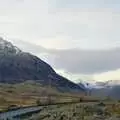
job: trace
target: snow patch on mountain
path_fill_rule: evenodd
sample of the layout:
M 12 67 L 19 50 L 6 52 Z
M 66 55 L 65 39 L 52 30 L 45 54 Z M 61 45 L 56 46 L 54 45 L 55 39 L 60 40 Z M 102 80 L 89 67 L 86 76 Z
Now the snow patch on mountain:
M 83 81 L 79 82 L 79 84 L 83 84 L 87 89 L 95 89 L 93 88 L 97 89 L 108 88 L 112 88 L 112 87 L 120 85 L 120 80 L 111 80 L 103 82 L 99 82 L 92 80 L 94 81 Z
M 3 50 L 7 52 L 11 52 L 10 51 L 15 53 L 16 54 L 22 53 L 21 52 L 21 50 L 15 46 L 13 45 L 12 44 L 12 43 L 7 41 L 0 37 L 0 50 L 2 50 L 3 52 Z

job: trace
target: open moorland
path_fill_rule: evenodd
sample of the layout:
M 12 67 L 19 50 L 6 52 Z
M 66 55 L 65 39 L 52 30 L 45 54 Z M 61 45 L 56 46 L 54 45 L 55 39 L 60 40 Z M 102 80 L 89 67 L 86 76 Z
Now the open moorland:
M 56 105 L 45 107 L 40 113 L 34 114 L 32 116 L 25 118 L 22 119 L 25 120 L 120 120 L 120 104 L 118 103 L 104 103 L 100 102 L 102 103 L 80 103 L 78 104 Z
M 86 97 L 82 95 L 66 93 L 61 93 L 54 88 L 50 88 L 49 86 L 44 86 L 38 83 L 35 83 L 31 81 L 29 81 L 19 84 L 0 84 L 0 107 L 1 111 L 7 111 L 12 109 L 21 108 L 27 106 L 43 106 L 43 108 L 38 114 L 38 112 L 33 114 L 27 115 L 21 117 L 21 120 L 120 120 L 120 104 L 118 100 L 111 100 L 108 98 L 104 99 L 94 98 L 87 96 Z M 62 104 L 56 104 L 58 103 L 64 103 Z M 54 104 L 55 102 L 55 105 L 51 105 Z
M 56 88 L 51 87 L 51 88 L 48 86 L 44 86 L 38 83 L 36 83 L 32 81 L 27 81 L 27 82 L 16 84 L 0 84 L 0 109 L 1 111 L 5 111 L 14 107 L 20 107 L 31 106 L 44 104 L 48 103 L 48 100 L 51 99 L 52 103 L 70 102 L 79 101 L 81 95 L 75 94 L 77 95 L 75 95 L 68 93 L 63 93 L 59 92 Z

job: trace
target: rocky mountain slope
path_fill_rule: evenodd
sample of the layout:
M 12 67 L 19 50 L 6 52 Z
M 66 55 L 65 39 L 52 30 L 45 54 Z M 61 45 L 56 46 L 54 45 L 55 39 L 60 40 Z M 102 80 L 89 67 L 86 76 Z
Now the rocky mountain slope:
M 29 53 L 24 52 L 22 51 L 18 48 L 9 42 L 0 38 L 0 82 L 5 83 L 18 83 L 23 82 L 29 80 L 33 80 L 42 84 L 43 85 L 49 85 L 53 86 L 62 91 L 73 91 L 71 92 L 79 91 L 83 92 L 86 90 L 81 87 L 65 78 L 59 75 L 53 70 L 51 66 L 46 63 L 39 58 Z

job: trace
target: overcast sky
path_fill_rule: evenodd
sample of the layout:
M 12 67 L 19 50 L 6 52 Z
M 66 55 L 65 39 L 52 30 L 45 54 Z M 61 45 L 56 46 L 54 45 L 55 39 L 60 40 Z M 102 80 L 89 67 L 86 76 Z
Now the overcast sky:
M 120 79 L 120 34 L 119 36 L 120 28 L 120 0 L 60 0 L 0 0 L 0 36 L 11 41 L 22 49 L 35 54 L 53 66 L 55 70 L 63 75 L 68 77 L 73 80 L 79 79 L 94 80 L 99 80 L 104 81 L 114 79 Z

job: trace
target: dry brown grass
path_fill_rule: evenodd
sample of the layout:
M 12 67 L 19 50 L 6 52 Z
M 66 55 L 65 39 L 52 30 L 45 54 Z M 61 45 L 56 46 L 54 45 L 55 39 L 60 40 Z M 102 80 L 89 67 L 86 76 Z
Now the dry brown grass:
M 42 86 L 41 84 L 37 84 L 31 81 L 29 81 L 24 83 L 12 85 L 8 84 L 0 84 L 0 109 L 2 109 L 12 105 L 21 106 L 28 106 L 35 105 L 37 100 L 39 99 L 40 101 L 44 101 L 44 99 L 43 98 L 47 96 L 52 96 L 52 101 L 57 102 L 55 103 L 60 102 L 64 102 L 64 101 L 68 102 L 72 101 L 79 100 L 79 97 L 77 97 L 81 95 L 76 94 L 62 93 L 58 92 L 55 88 L 49 88 L 49 90 L 47 86 Z

